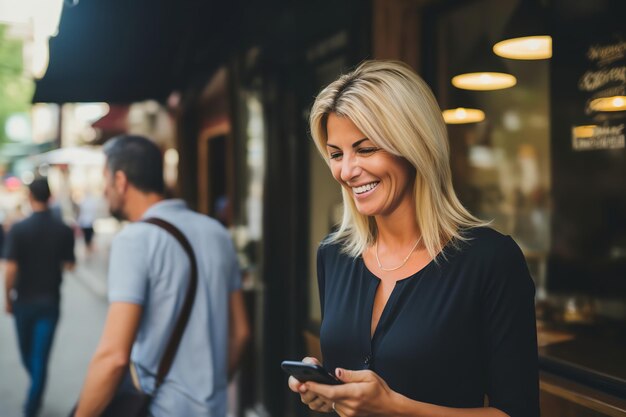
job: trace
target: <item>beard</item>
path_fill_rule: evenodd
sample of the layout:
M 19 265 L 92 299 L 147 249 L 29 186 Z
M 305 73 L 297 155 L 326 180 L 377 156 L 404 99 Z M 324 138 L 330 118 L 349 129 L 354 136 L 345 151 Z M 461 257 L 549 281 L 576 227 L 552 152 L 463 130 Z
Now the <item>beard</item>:
M 127 220 L 127 218 L 124 214 L 121 209 L 110 209 L 110 214 L 119 221 L 123 221 Z
M 111 202 L 109 202 L 109 211 L 111 215 L 119 221 L 123 221 L 127 220 L 127 217 L 123 210 L 123 205 L 121 204 L 114 204 Z

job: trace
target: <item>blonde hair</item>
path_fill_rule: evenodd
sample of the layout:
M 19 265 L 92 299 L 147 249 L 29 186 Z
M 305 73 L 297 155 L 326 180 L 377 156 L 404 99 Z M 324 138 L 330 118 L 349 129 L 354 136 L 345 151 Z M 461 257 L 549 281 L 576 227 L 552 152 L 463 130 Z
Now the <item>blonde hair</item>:
M 350 119 L 362 133 L 380 147 L 390 153 L 405 159 L 415 168 L 414 195 L 416 202 L 416 220 L 422 234 L 422 241 L 430 256 L 435 259 L 448 242 L 455 242 L 467 240 L 461 233 L 463 229 L 481 226 L 486 224 L 469 213 L 458 200 L 452 185 L 447 132 L 440 109 L 432 92 L 425 82 L 405 63 L 393 61 L 365 61 L 353 71 L 340 77 L 321 91 L 313 104 L 310 116 L 311 135 L 322 157 L 329 163 L 328 153 L 326 149 L 328 116 L 332 113 Z M 345 252 L 354 257 L 360 256 L 377 238 L 377 228 L 374 218 L 359 213 L 349 192 L 342 186 L 344 209 L 343 218 L 338 230 L 330 237 L 329 242 L 341 242 Z

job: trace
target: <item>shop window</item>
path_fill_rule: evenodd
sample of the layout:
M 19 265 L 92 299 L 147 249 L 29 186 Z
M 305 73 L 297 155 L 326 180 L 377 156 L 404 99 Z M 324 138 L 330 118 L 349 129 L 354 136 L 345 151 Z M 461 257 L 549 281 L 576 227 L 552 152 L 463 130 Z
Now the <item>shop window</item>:
M 435 47 L 425 71 L 443 109 L 463 109 L 447 115 L 453 179 L 457 193 L 468 209 L 503 233 L 512 235 L 524 252 L 537 289 L 537 311 L 541 368 L 617 396 L 626 395 L 626 362 L 623 357 L 626 340 L 626 148 L 624 137 L 626 121 L 626 34 L 620 17 L 624 15 L 626 4 L 618 1 L 574 2 L 563 0 L 527 2 L 544 8 L 547 28 L 552 40 L 552 56 L 546 59 L 524 60 L 498 58 L 490 48 L 501 39 L 508 23 L 515 17 L 521 2 L 516 0 L 478 0 L 435 9 L 430 33 Z M 452 84 L 453 77 L 495 59 L 499 71 L 515 76 L 515 84 L 499 89 L 464 89 Z M 470 114 L 468 108 L 482 111 L 474 121 L 462 120 Z

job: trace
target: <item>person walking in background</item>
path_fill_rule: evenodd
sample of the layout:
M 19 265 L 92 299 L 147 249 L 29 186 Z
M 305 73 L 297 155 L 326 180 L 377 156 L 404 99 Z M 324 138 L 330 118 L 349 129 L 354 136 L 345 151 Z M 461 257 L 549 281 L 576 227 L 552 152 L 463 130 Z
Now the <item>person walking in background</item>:
M 343 193 L 344 213 L 340 228 L 323 241 L 318 250 L 317 269 L 322 315 L 320 338 L 324 365 L 344 384 L 330 385 L 299 381 L 290 376 L 289 386 L 311 409 L 346 416 L 539 417 L 538 363 L 533 284 L 522 252 L 510 236 L 502 235 L 468 212 L 459 201 L 452 186 L 446 128 L 438 104 L 426 83 L 408 65 L 391 61 L 369 61 L 330 84 L 317 97 L 311 111 L 310 124 L 312 138 Z
M 82 232 L 86 248 L 88 252 L 91 252 L 93 248 L 92 242 L 94 235 L 94 229 L 93 225 L 95 220 L 97 219 L 99 208 L 99 200 L 89 192 L 86 193 L 79 205 L 79 212 L 77 222 Z
M 24 408 L 24 416 L 35 416 L 41 406 L 46 380 L 48 360 L 60 311 L 60 289 L 63 268 L 70 269 L 74 268 L 74 238 L 72 229 L 53 216 L 48 206 L 50 190 L 46 179 L 40 178 L 33 181 L 29 186 L 29 199 L 33 211 L 32 215 L 12 226 L 7 235 L 4 254 L 6 262 L 5 273 L 5 309 L 8 314 L 13 314 L 17 330 L 19 349 L 22 362 L 30 377 L 31 382 Z
M 111 251 L 108 294 L 110 305 L 101 340 L 91 361 L 75 413 L 76 417 L 98 416 L 105 409 L 130 362 L 136 370 L 140 388 L 153 396 L 150 406 L 150 416 L 203 416 L 226 417 L 228 379 L 236 369 L 250 333 L 241 290 L 241 277 L 233 244 L 227 231 L 217 221 L 188 209 L 182 200 L 165 200 L 162 157 L 156 144 L 140 136 L 122 136 L 111 139 L 105 146 L 105 195 L 114 216 L 131 221 L 114 239 Z M 189 283 L 190 263 L 180 244 L 166 231 L 141 219 L 159 218 L 173 224 L 190 242 L 197 261 L 198 281 L 193 307 L 172 366 L 158 390 L 154 393 L 155 377 L 160 360 L 180 312 Z

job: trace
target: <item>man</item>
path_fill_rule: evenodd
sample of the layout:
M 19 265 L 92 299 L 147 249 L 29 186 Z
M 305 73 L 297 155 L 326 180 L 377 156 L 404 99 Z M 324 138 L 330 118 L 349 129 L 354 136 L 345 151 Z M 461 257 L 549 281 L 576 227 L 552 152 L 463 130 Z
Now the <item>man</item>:
M 249 335 L 249 328 L 242 295 L 240 275 L 235 252 L 227 231 L 215 220 L 189 210 L 181 200 L 165 200 L 161 153 L 155 144 L 145 138 L 137 136 L 119 136 L 106 143 L 105 195 L 113 215 L 134 222 L 123 229 L 112 244 L 109 272 L 109 309 L 101 340 L 90 364 L 75 416 L 82 417 L 99 415 L 109 402 L 130 361 L 136 365 L 142 390 L 152 394 L 157 368 L 180 312 L 190 278 L 188 257 L 176 239 L 161 228 L 138 220 L 154 217 L 168 221 L 181 230 L 193 247 L 198 262 L 198 287 L 193 308 L 171 369 L 152 400 L 150 412 L 154 416 L 225 416 L 227 411 L 227 383 L 237 366 Z
M 5 305 L 6 313 L 14 315 L 22 363 L 31 377 L 31 382 L 24 408 L 24 416 L 35 416 L 40 407 L 46 381 L 48 359 L 59 315 L 60 289 L 63 268 L 72 269 L 75 261 L 74 252 L 74 239 L 72 229 L 54 217 L 49 209 L 50 190 L 46 179 L 41 178 L 33 181 L 29 186 L 29 198 L 33 214 L 24 220 L 13 225 L 8 234 L 4 255 L 6 259 L 5 290 L 6 301 Z

